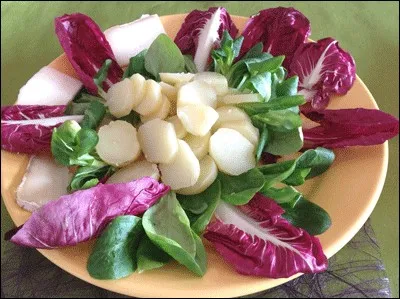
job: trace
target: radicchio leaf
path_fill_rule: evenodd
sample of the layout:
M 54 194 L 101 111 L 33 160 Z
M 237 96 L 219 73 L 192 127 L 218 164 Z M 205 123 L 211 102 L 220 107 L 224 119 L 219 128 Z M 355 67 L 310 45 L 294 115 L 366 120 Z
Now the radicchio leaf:
M 21 120 L 38 119 L 42 119 L 46 118 L 53 117 L 63 116 L 67 106 L 65 105 L 56 105 L 52 106 L 46 105 L 13 105 L 9 106 L 5 106 L 1 107 L 1 121 L 8 120 Z
M 299 46 L 306 42 L 311 33 L 310 22 L 302 13 L 291 7 L 287 8 L 283 7 L 276 7 L 278 8 L 273 8 L 262 10 L 256 15 L 252 16 L 247 22 L 242 34 L 244 38 L 243 44 L 241 50 L 241 57 L 245 54 L 254 46 L 259 42 L 263 42 L 263 51 L 271 54 L 274 56 L 285 55 L 283 66 L 287 68 L 290 64 L 293 54 Z
M 55 127 L 57 127 L 67 120 L 71 120 L 82 121 L 83 115 L 63 116 L 66 106 L 62 105 L 51 106 L 47 105 L 15 105 L 2 107 L 1 112 L 1 148 L 8 151 L 31 154 L 35 154 L 43 152 L 50 152 L 50 147 L 52 132 Z
M 381 144 L 399 134 L 399 121 L 393 116 L 382 111 L 373 109 L 355 108 L 357 109 L 347 109 L 316 111 L 305 113 L 305 116 L 315 122 L 319 123 L 319 126 L 308 129 L 303 128 L 304 142 L 304 148 L 310 148 L 322 147 L 331 148 L 340 148 L 352 146 L 364 146 Z
M 332 38 L 324 38 L 316 42 L 301 44 L 295 52 L 289 68 L 289 77 L 295 75 L 299 76 L 299 94 L 305 95 L 305 99 L 311 103 L 312 108 L 319 110 L 326 108 L 329 103 L 329 99 L 332 94 L 344 95 L 352 86 L 356 77 L 356 69 L 354 59 L 350 54 L 339 47 L 338 41 Z
M 49 249 L 66 246 L 72 246 L 96 237 L 101 233 L 108 223 L 118 216 L 127 215 L 132 215 L 136 216 L 142 214 L 168 192 L 170 188 L 149 177 L 145 177 L 128 183 L 110 184 L 101 184 L 89 189 L 74 192 L 73 194 L 62 196 L 57 200 L 51 201 L 32 214 L 28 220 L 23 226 L 10 240 L 14 243 L 20 245 L 29 247 Z
M 226 261 L 234 265 L 237 271 L 242 274 L 260 276 L 272 278 L 286 278 L 298 273 L 314 273 L 321 272 L 327 269 L 328 261 L 317 238 L 309 235 L 305 230 L 295 227 L 282 217 L 284 210 L 272 200 L 261 195 L 257 194 L 249 203 L 243 206 L 237 207 L 221 202 L 216 211 L 217 220 L 208 225 L 204 237 L 213 243 L 216 249 Z
M 59 40 L 70 62 L 74 68 L 77 74 L 88 91 L 93 94 L 97 94 L 98 89 L 93 80 L 93 78 L 101 67 L 106 59 L 112 59 L 112 64 L 108 71 L 107 79 L 103 84 L 103 88 L 106 92 L 113 83 L 119 82 L 123 75 L 123 71 L 116 61 L 114 54 L 105 36 L 97 24 L 89 17 L 83 14 L 78 13 L 70 14 L 66 14 L 55 19 L 55 30 Z
M 205 71 L 207 64 L 209 61 L 211 51 L 219 42 L 224 32 L 226 29 L 233 39 L 237 34 L 238 30 L 226 9 L 222 7 L 211 7 L 206 11 L 194 10 L 186 16 L 185 20 L 176 36 L 174 41 L 180 49 L 183 54 L 189 54 L 193 56 L 198 71 Z

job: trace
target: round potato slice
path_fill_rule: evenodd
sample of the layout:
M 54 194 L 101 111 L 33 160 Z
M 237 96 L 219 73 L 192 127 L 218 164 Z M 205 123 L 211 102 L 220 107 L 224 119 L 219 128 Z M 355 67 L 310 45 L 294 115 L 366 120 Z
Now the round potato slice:
M 256 147 L 259 141 L 259 130 L 255 127 L 252 124 L 252 123 L 246 120 L 241 120 L 243 121 L 237 121 L 223 122 L 220 127 L 221 128 L 228 128 L 233 129 L 237 131 L 243 135 L 246 138 Z
M 126 78 L 120 82 L 118 82 L 111 86 L 106 95 L 106 104 L 108 107 L 111 114 L 116 117 L 122 117 L 128 115 L 132 109 L 134 104 L 132 100 L 134 96 L 134 91 L 130 79 Z
M 207 155 L 200 160 L 200 173 L 199 177 L 197 181 L 193 186 L 177 190 L 177 194 L 190 195 L 199 194 L 205 190 L 214 182 L 217 177 L 218 173 L 218 169 L 216 164 L 211 156 Z
M 138 138 L 143 152 L 146 158 L 149 162 L 156 163 L 167 163 L 171 162 L 174 158 L 178 151 L 178 139 L 177 139 L 174 127 L 171 123 L 160 119 L 153 119 L 140 126 L 138 130 Z
M 214 125 L 212 129 L 213 132 L 220 128 L 222 124 L 226 122 L 239 121 L 246 121 L 251 122 L 251 119 L 242 109 L 229 105 L 227 106 L 220 107 L 215 110 L 219 113 L 219 117 L 217 121 Z
M 209 140 L 211 136 L 211 134 L 209 131 L 206 135 L 202 136 L 197 136 L 190 134 L 185 137 L 184 140 L 190 147 L 197 158 L 200 160 L 205 156 L 208 154 L 209 146 Z
M 224 96 L 221 98 L 220 99 L 221 102 L 226 105 L 230 105 L 235 104 L 249 102 L 261 102 L 262 99 L 260 95 L 258 94 L 255 93 L 251 94 L 228 94 Z
M 255 167 L 256 163 L 254 152 L 255 147 L 250 141 L 241 134 L 235 130 L 227 128 L 220 128 L 210 137 L 210 144 L 209 153 L 217 165 L 219 170 L 229 175 L 240 175 Z
M 159 172 L 156 164 L 153 164 L 145 160 L 141 160 L 143 161 L 138 161 L 128 165 L 118 170 L 107 180 L 106 184 L 115 183 L 124 183 L 139 179 L 143 177 L 151 177 L 158 181 L 160 177 Z
M 160 80 L 164 82 L 173 85 L 180 83 L 186 83 L 192 81 L 194 74 L 190 73 L 160 73 Z
M 136 73 L 130 77 L 131 83 L 132 81 L 133 91 L 133 99 L 132 97 L 133 104 L 133 108 L 137 107 L 143 100 L 145 95 L 145 85 L 146 79 L 140 74 Z
M 178 108 L 191 104 L 203 104 L 211 107 L 216 109 L 217 103 L 217 95 L 215 89 L 210 85 L 203 81 L 195 81 L 188 83 L 178 89 L 177 104 Z
M 225 76 L 221 74 L 214 72 L 202 72 L 195 74 L 195 75 L 193 79 L 195 81 L 204 81 L 215 89 L 217 95 L 224 95 L 228 93 L 228 82 Z
M 177 138 L 181 139 L 185 137 L 187 135 L 187 131 L 178 117 L 179 116 L 174 115 L 174 116 L 168 118 L 165 120 L 173 124 Z
M 165 119 L 168 115 L 169 114 L 171 105 L 169 100 L 168 100 L 167 96 L 163 95 L 163 98 L 162 103 L 160 107 L 156 112 L 152 114 L 147 116 L 143 116 L 143 115 L 140 117 L 142 122 L 144 123 L 157 118 L 161 119 Z
M 187 132 L 197 136 L 203 136 L 207 134 L 210 130 L 217 120 L 219 116 L 217 112 L 212 108 L 208 106 L 201 104 L 196 104 L 194 105 L 189 105 L 182 107 L 178 107 L 177 111 L 177 115 L 180 120 L 185 128 Z
M 140 104 L 133 109 L 134 110 L 140 114 L 146 116 L 156 112 L 160 107 L 162 103 L 162 98 L 161 87 L 156 81 L 149 79 L 151 80 L 146 80 L 144 87 L 145 91 L 144 93 L 144 97 Z
M 118 120 L 111 122 L 107 125 L 100 127 L 98 132 L 99 140 L 96 146 L 96 150 L 101 159 L 107 163 L 117 167 L 121 167 L 135 161 L 139 156 L 141 152 L 136 129 L 129 122 Z
M 176 87 L 164 82 L 161 82 L 159 83 L 161 87 L 162 94 L 166 95 L 171 101 L 175 101 L 176 103 L 178 89 Z
M 182 140 L 178 140 L 178 151 L 175 157 L 171 162 L 167 164 L 163 163 L 159 164 L 159 168 L 161 172 L 161 179 L 165 184 L 170 186 L 172 190 L 176 190 L 192 186 L 196 183 L 199 177 L 200 173 L 200 166 L 199 161 L 194 154 L 187 143 Z

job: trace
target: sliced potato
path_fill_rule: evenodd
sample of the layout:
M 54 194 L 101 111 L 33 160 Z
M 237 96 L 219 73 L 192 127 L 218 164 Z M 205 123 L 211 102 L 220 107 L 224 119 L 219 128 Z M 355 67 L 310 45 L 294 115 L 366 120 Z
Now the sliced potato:
M 235 104 L 249 102 L 261 102 L 262 99 L 260 95 L 258 94 L 255 93 L 251 94 L 228 94 L 224 96 L 221 98 L 220 99 L 221 102 L 226 105 L 230 105 Z
M 185 128 L 187 132 L 197 136 L 202 136 L 206 135 L 217 120 L 219 116 L 217 112 L 212 108 L 208 106 L 201 104 L 195 105 L 189 105 L 182 107 L 178 107 L 177 111 L 177 115 Z
M 252 124 L 252 123 L 246 120 L 241 120 L 243 121 L 237 121 L 225 122 L 221 124 L 220 128 L 228 128 L 233 129 L 237 131 L 243 135 L 246 138 L 256 147 L 259 141 L 259 130 L 255 127 Z
M 118 170 L 107 180 L 107 184 L 116 183 L 123 183 L 130 182 L 134 180 L 139 179 L 143 177 L 151 177 L 158 181 L 160 177 L 159 172 L 156 164 L 153 164 L 145 160 L 137 161 L 126 166 Z
M 196 157 L 200 160 L 205 156 L 208 154 L 209 146 L 209 140 L 211 136 L 210 132 L 209 131 L 206 135 L 202 136 L 197 136 L 190 134 L 186 136 L 183 140 L 189 145 Z
M 192 81 L 194 74 L 190 73 L 160 73 L 160 80 L 164 82 L 173 85 L 180 83 L 186 83 Z
M 134 110 L 140 114 L 146 116 L 151 114 L 157 111 L 160 107 L 162 103 L 162 101 L 161 86 L 155 81 L 150 79 L 151 80 L 146 80 L 144 87 L 145 88 L 144 97 L 141 103 L 132 110 Z
M 180 120 L 177 115 L 175 115 L 173 116 L 168 118 L 165 120 L 173 124 L 177 138 L 181 139 L 185 137 L 187 134 L 187 132 L 185 128 Z
M 171 105 L 169 100 L 168 100 L 167 96 L 163 95 L 162 97 L 163 97 L 162 103 L 159 109 L 154 113 L 147 116 L 143 116 L 143 115 L 140 117 L 142 122 L 144 123 L 157 118 L 161 119 L 165 119 L 168 115 L 169 114 Z
M 141 152 L 136 129 L 129 122 L 118 120 L 111 122 L 107 125 L 100 127 L 99 132 L 98 130 L 99 141 L 96 146 L 96 150 L 101 159 L 110 164 L 117 167 L 121 167 L 135 161 L 139 156 Z
M 136 73 L 130 77 L 131 83 L 132 81 L 133 91 L 133 99 L 132 97 L 133 104 L 133 108 L 137 107 L 143 100 L 145 95 L 145 85 L 146 79 L 140 74 Z
M 106 104 L 108 107 L 111 114 L 116 117 L 122 117 L 128 115 L 132 109 L 134 104 L 132 100 L 134 96 L 134 92 L 132 84 L 130 79 L 126 78 L 120 82 L 116 83 L 110 87 L 106 95 Z
M 235 130 L 227 128 L 220 128 L 210 137 L 210 144 L 209 153 L 217 165 L 219 170 L 229 175 L 239 175 L 255 167 L 256 161 L 254 152 L 255 148 L 253 144 L 249 141 L 241 134 Z
M 195 75 L 193 79 L 195 81 L 203 81 L 205 82 L 214 88 L 218 96 L 219 95 L 224 95 L 228 93 L 228 82 L 225 76 L 221 74 L 214 72 L 202 72 L 195 74 Z
M 194 154 L 187 143 L 182 140 L 178 140 L 178 151 L 175 157 L 171 162 L 167 164 L 163 163 L 159 164 L 159 168 L 161 172 L 161 180 L 166 184 L 170 186 L 172 190 L 176 190 L 192 186 L 196 183 L 199 177 L 200 173 L 200 166 L 199 161 Z
M 182 107 L 191 104 L 198 104 L 200 103 L 211 107 L 216 109 L 217 103 L 217 95 L 215 89 L 204 81 L 194 81 L 189 83 L 188 83 L 183 86 L 179 88 L 178 92 L 177 101 L 177 106 Z
M 213 132 L 217 130 L 222 124 L 226 122 L 239 121 L 246 121 L 251 122 L 251 119 L 242 109 L 229 105 L 227 106 L 220 107 L 215 110 L 219 113 L 219 117 L 217 121 L 212 128 Z
M 171 101 L 176 101 L 178 89 L 176 87 L 164 82 L 161 82 L 159 83 L 161 87 L 162 94 L 166 95 Z
M 197 181 L 193 186 L 177 190 L 176 192 L 180 194 L 187 195 L 192 195 L 201 193 L 205 190 L 214 182 L 217 177 L 218 173 L 218 169 L 216 164 L 211 156 L 207 155 L 200 160 L 200 173 L 199 177 Z
M 160 119 L 153 119 L 140 126 L 138 130 L 138 139 L 144 154 L 146 158 L 149 162 L 156 163 L 167 163 L 171 162 L 174 158 L 178 151 L 178 139 L 177 139 L 174 127 L 171 123 Z

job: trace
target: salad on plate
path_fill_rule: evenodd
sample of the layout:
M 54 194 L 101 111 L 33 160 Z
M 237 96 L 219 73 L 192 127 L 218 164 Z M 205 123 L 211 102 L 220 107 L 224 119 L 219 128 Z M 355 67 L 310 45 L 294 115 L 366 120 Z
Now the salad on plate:
M 16 191 L 16 201 L 23 209 L 33 212 L 27 222 L 8 234 L 9 240 L 18 245 L 51 250 L 97 238 L 87 263 L 88 274 L 97 279 L 120 279 L 133 273 L 154 270 L 174 260 L 201 277 L 207 272 L 207 254 L 203 242 L 210 242 L 218 253 L 241 274 L 274 278 L 286 278 L 298 273 L 318 273 L 327 269 L 328 261 L 317 236 L 329 229 L 331 222 L 328 212 L 304 196 L 296 187 L 329 170 L 335 159 L 334 149 L 381 144 L 397 135 L 400 127 L 395 117 L 376 109 L 327 109 L 333 96 L 347 94 L 356 79 L 355 59 L 331 37 L 309 42 L 311 29 L 309 20 L 297 9 L 280 7 L 263 10 L 249 18 L 241 35 L 225 7 L 213 7 L 205 11 L 194 10 L 187 15 L 174 40 L 168 37 L 158 15 L 146 15 L 130 23 L 103 30 L 88 16 L 80 13 L 66 14 L 55 19 L 55 32 L 77 77 L 72 77 L 48 66 L 44 67 L 21 88 L 15 105 L 1 108 L 1 142 L 3 150 L 31 155 L 26 172 Z

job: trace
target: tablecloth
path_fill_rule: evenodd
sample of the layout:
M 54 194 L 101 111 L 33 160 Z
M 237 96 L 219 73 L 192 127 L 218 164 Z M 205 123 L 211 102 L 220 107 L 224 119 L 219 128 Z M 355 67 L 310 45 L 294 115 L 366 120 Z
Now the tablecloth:
M 248 16 L 268 7 L 285 6 L 292 6 L 303 12 L 310 19 L 312 30 L 311 38 L 316 39 L 331 36 L 338 39 L 342 47 L 351 52 L 357 63 L 357 73 L 364 81 L 374 96 L 381 109 L 398 117 L 399 105 L 398 97 L 399 89 L 399 2 L 283 2 L 197 1 L 186 2 L 164 1 L 135 2 L 113 1 L 104 2 L 88 1 L 71 2 L 65 1 L 18 2 L 2 1 L 1 6 L 1 105 L 14 103 L 19 89 L 32 75 L 62 52 L 54 33 L 53 24 L 54 17 L 67 13 L 80 12 L 88 14 L 104 29 L 114 25 L 129 22 L 146 13 L 163 15 L 188 12 L 194 9 L 205 9 L 211 6 L 225 6 L 231 14 Z M 393 297 L 398 296 L 399 242 L 399 233 L 398 228 L 399 218 L 398 137 L 389 142 L 389 167 L 386 183 L 379 201 L 371 217 L 371 222 L 381 248 L 382 260 L 392 285 Z M 1 221 L 2 234 L 13 226 L 2 202 Z M 332 259 L 346 258 L 348 245 Z M 15 255 L 21 250 L 26 254 L 39 255 L 36 251 L 15 249 Z M 7 247 L 2 240 L 2 262 L 7 255 L 3 254 Z M 294 282 L 284 285 L 290 289 Z

